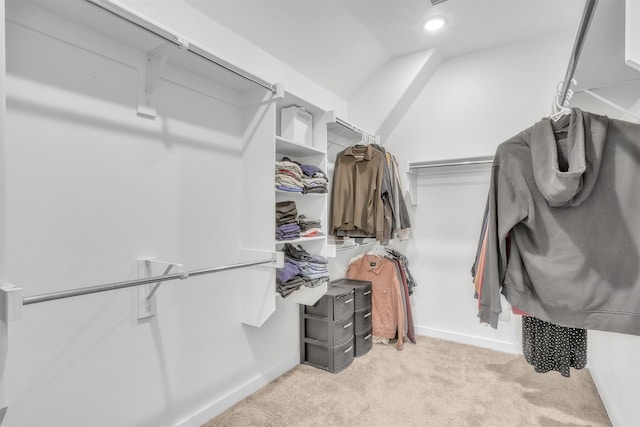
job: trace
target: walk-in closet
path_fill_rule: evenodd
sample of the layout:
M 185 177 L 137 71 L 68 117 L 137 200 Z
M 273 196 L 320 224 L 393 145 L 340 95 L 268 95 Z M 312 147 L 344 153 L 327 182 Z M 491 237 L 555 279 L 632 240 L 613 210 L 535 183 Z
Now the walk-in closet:
M 227 426 L 598 426 L 635 427 L 640 425 L 640 194 L 636 184 L 640 171 L 640 0 L 366 0 L 360 1 L 0 0 L 0 427 Z

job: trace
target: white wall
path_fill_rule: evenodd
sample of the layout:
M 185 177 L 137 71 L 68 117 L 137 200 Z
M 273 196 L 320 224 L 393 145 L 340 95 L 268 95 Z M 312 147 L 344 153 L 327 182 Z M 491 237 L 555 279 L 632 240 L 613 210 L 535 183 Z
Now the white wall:
M 640 396 L 640 365 L 638 361 L 640 354 L 640 337 L 597 331 L 589 331 L 588 342 L 588 361 L 591 374 L 613 425 L 619 427 L 631 427 L 640 425 L 640 407 L 638 403 Z
M 534 123 L 549 112 L 556 85 L 563 79 L 574 34 L 567 32 L 474 53 L 443 61 L 384 145 L 399 159 L 401 169 L 406 170 L 407 161 L 434 160 L 493 155 L 498 144 Z M 400 245 L 410 259 L 413 273 L 418 283 L 413 300 L 414 316 L 417 332 L 512 352 L 520 352 L 520 326 L 519 317 L 506 314 L 497 331 L 479 323 L 477 317 L 477 302 L 474 298 L 470 269 L 473 263 L 488 189 L 489 175 L 488 168 L 433 171 L 417 178 L 418 205 L 411 207 L 412 233 L 410 240 Z
M 5 93 L 5 23 L 4 15 L 5 11 L 4 0 L 0 0 L 0 206 L 4 206 L 6 201 L 5 196 L 5 156 L 4 152 L 5 142 L 5 116 L 6 112 Z M 6 378 L 7 370 L 8 332 L 8 324 L 0 317 L 0 424 L 4 417 L 4 411 L 8 403 L 7 391 L 8 387 Z M 6 286 L 6 249 L 5 240 L 0 238 L 0 286 Z M 0 235 L 6 235 L 6 225 L 5 210 L 0 207 Z
M 386 147 L 395 154 L 405 168 L 408 161 L 445 159 L 493 154 L 498 144 L 548 114 L 557 84 L 563 77 L 574 34 L 566 33 L 475 53 L 444 61 L 386 143 Z M 418 205 L 412 208 L 412 237 L 403 246 L 412 263 L 419 286 L 413 299 L 414 315 L 418 333 L 509 351 L 520 351 L 520 325 L 518 316 L 511 316 L 500 322 L 498 331 L 478 325 L 469 272 L 475 252 L 488 185 L 488 171 L 464 169 L 448 169 L 442 173 L 432 172 L 417 179 Z M 640 378 L 637 361 L 640 356 L 640 337 L 589 331 L 589 368 L 613 424 L 626 427 L 640 425 L 638 402 Z M 576 96 L 573 105 L 605 114 L 616 114 L 587 98 Z
M 121 3 L 160 23 L 170 23 L 171 28 L 191 40 L 210 47 L 212 51 L 236 66 L 252 73 L 272 83 L 283 82 L 286 90 L 308 101 L 325 110 L 335 110 L 338 116 L 347 119 L 348 110 L 346 101 L 294 69 L 211 19 L 182 0 L 162 0 L 158 1 L 140 0 L 120 0 Z
M 407 108 L 423 88 L 441 62 L 441 58 L 434 49 L 430 49 L 392 59 L 383 66 L 349 98 L 349 117 L 352 123 L 375 135 L 380 135 L 383 141 L 399 120 L 393 120 L 393 125 L 384 126 L 392 116 L 403 116 Z M 379 131 L 384 128 L 384 133 Z
M 158 116 L 154 122 L 136 117 L 139 68 L 146 58 L 143 53 L 35 9 L 24 2 L 10 2 L 11 16 L 7 24 L 7 90 L 6 153 L 7 213 L 8 280 L 24 288 L 24 296 L 136 278 L 136 258 L 149 257 L 183 263 L 188 270 L 241 262 L 241 248 L 273 250 L 273 187 L 262 171 L 246 162 L 247 150 L 269 148 L 256 158 L 273 159 L 275 116 L 273 103 L 247 109 L 235 104 L 244 98 L 170 65 L 155 92 Z M 162 284 L 157 293 L 158 315 L 148 320 L 137 321 L 137 290 L 127 289 L 23 307 L 22 320 L 9 324 L 7 371 L 2 384 L 7 386 L 8 410 L 3 426 L 127 426 L 199 425 L 299 362 L 298 331 L 298 306 L 277 299 L 277 310 L 259 329 L 242 324 L 246 298 L 242 272 L 231 271 Z M 183 32 L 205 33 L 200 43 L 214 50 L 232 49 L 256 70 L 269 71 L 281 70 L 299 91 L 337 110 L 347 104 L 255 48 L 226 33 L 210 34 L 215 25 L 199 15 L 188 21 L 193 9 L 168 2 L 164 17 L 183 24 Z M 244 232 L 243 218 L 253 218 L 260 233 Z M 265 116 L 255 133 L 250 127 L 257 121 L 253 113 Z M 257 195 L 250 207 L 243 195 L 248 191 Z M 43 19 L 51 23 L 44 33 L 38 30 Z M 271 290 L 276 280 L 271 269 Z

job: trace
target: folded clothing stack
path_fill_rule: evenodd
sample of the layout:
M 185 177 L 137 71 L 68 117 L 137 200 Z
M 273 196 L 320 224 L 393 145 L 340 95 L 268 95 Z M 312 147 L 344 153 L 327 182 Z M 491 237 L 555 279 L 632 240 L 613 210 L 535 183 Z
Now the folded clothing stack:
M 325 173 L 319 168 L 315 166 L 311 165 L 299 165 L 302 171 L 303 193 L 327 193 L 328 180 Z
M 281 161 L 276 162 L 275 171 L 275 185 L 277 189 L 291 192 L 312 193 L 327 193 L 328 179 L 326 175 L 319 167 L 312 165 L 305 165 L 293 160 L 288 157 L 283 157 Z
M 294 201 L 276 202 L 276 239 L 280 241 L 285 240 L 292 240 L 300 237 L 300 227 L 297 221 L 298 213 L 296 205 Z
M 306 218 L 304 215 L 298 215 L 298 223 L 300 227 L 300 237 L 310 237 L 319 236 L 323 235 L 320 220 L 314 220 Z
M 276 162 L 275 169 L 275 185 L 277 189 L 285 191 L 302 193 L 304 189 L 304 184 L 302 180 L 303 172 L 299 165 L 285 157 L 282 161 Z
M 300 245 L 295 246 L 289 243 L 285 243 L 283 250 L 285 256 L 284 267 L 276 269 L 277 280 L 277 292 L 284 298 L 302 286 L 313 288 L 329 282 L 328 261 L 324 256 L 310 254 Z

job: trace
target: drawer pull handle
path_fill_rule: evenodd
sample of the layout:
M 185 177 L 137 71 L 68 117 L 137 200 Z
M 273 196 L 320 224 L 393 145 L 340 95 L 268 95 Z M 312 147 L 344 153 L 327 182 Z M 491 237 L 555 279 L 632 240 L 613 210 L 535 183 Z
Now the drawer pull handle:
M 368 317 L 371 316 L 372 313 L 370 312 L 369 312 L 362 317 L 366 318 Z
M 353 323 L 351 322 L 350 322 L 343 327 L 345 329 L 346 329 L 350 327 L 350 325 L 351 327 Z
M 344 298 L 349 296 L 354 295 L 355 291 L 356 290 L 352 290 L 350 293 L 338 296 L 338 297 L 335 298 L 338 299 Z
M 371 338 L 372 334 L 369 334 L 365 336 L 364 339 L 365 341 Z
M 348 304 L 354 301 L 354 299 L 352 298 L 343 302 L 345 303 L 343 304 Z
M 350 352 L 353 348 L 353 346 L 348 347 L 345 351 L 344 349 L 344 353 L 346 353 Z
M 363 296 L 365 296 L 371 294 L 372 291 L 370 290 L 365 292 L 364 291 Z

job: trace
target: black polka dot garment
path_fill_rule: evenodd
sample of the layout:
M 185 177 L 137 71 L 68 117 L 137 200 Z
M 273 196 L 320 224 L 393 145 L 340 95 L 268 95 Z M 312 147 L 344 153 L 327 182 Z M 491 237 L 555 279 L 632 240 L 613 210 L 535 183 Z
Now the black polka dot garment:
M 522 335 L 523 351 L 526 361 L 534 367 L 536 372 L 545 373 L 553 370 L 560 372 L 563 377 L 570 377 L 570 368 L 581 369 L 585 367 L 587 362 L 587 330 L 560 326 L 529 316 L 523 316 L 522 323 Z

